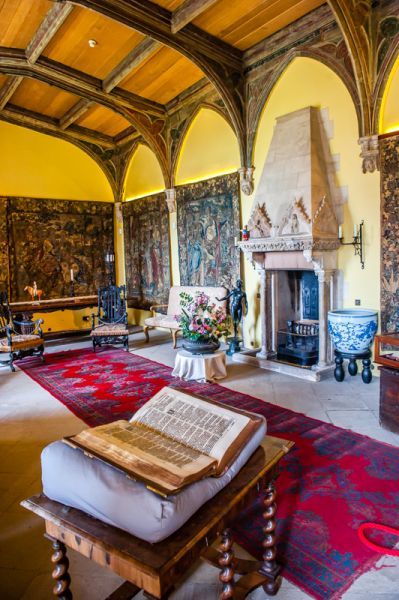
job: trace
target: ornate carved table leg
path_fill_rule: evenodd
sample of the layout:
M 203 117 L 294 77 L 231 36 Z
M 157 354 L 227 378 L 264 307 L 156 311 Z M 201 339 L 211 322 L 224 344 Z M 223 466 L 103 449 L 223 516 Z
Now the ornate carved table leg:
M 50 538 L 52 542 L 52 546 L 54 550 L 50 560 L 54 563 L 55 567 L 52 573 L 52 577 L 56 582 L 56 583 L 53 589 L 53 594 L 61 600 L 72 600 L 72 593 L 69 586 L 71 581 L 69 573 L 68 574 L 69 561 L 66 555 L 66 546 L 58 540 Z
M 266 519 L 266 523 L 263 529 L 265 536 L 263 543 L 264 552 L 262 557 L 263 563 L 259 571 L 269 579 L 263 586 L 264 591 L 269 595 L 275 595 L 281 584 L 281 578 L 279 575 L 281 568 L 276 559 L 276 538 L 275 533 L 276 523 L 275 516 L 277 508 L 276 499 L 277 496 L 274 479 L 268 483 L 266 490 L 266 494 L 264 499 L 265 511 L 262 516 Z
M 334 372 L 334 376 L 337 382 L 341 382 L 343 381 L 345 376 L 345 372 L 342 365 L 343 363 L 343 359 L 341 355 L 336 351 L 335 352 L 335 362 L 336 366 Z
M 222 537 L 220 547 L 221 554 L 218 560 L 219 566 L 221 567 L 221 571 L 219 575 L 219 579 L 223 584 L 222 592 L 219 597 L 219 600 L 227 600 L 234 597 L 234 568 L 233 566 L 234 554 L 232 550 L 233 541 L 230 529 L 225 529 L 222 533 Z

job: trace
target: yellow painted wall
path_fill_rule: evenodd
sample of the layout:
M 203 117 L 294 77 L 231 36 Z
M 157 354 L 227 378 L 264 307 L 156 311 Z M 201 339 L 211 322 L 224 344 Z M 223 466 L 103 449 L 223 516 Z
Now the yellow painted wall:
M 0 122 L 0 196 L 20 196 L 58 199 L 108 201 L 113 203 L 113 193 L 106 177 L 94 160 L 81 150 L 72 144 L 22 127 Z M 68 310 L 42 314 L 36 313 L 34 318 L 44 318 L 43 331 L 79 330 L 90 326 L 90 322 L 83 322 L 83 316 L 91 314 L 92 310 L 89 308 L 75 311 Z
M 131 159 L 127 172 L 125 182 L 123 200 L 129 200 L 153 194 L 161 191 L 165 189 L 165 184 L 161 168 L 154 152 L 149 148 L 143 144 L 139 144 Z
M 393 132 L 394 131 L 399 131 L 399 55 L 390 74 L 384 93 L 380 112 L 379 131 L 380 134 Z
M 56 198 L 74 200 L 93 200 L 114 202 L 113 194 L 106 176 L 94 160 L 79 148 L 68 142 L 21 127 L 0 121 L 0 195 L 20 196 L 44 198 Z
M 177 165 L 175 183 L 180 185 L 236 171 L 240 166 L 239 148 L 235 134 L 229 124 L 214 110 L 203 108 L 197 114 L 191 124 L 183 141 Z
M 255 166 L 255 193 L 271 140 L 276 117 L 310 106 L 328 109 L 329 117 L 333 124 L 333 134 L 330 144 L 331 154 L 339 156 L 339 169 L 337 173 L 337 182 L 339 186 L 347 186 L 349 203 L 345 204 L 343 230 L 345 238 L 349 240 L 355 223 L 359 224 L 363 218 L 365 222 L 365 270 L 361 269 L 359 257 L 354 255 L 352 247 L 340 248 L 339 253 L 339 268 L 343 271 L 344 285 L 344 293 L 343 302 L 345 307 L 353 307 L 356 298 L 361 300 L 361 306 L 379 309 L 379 278 L 380 242 L 379 209 L 380 200 L 379 187 L 379 172 L 363 175 L 359 155 L 358 134 L 356 114 L 351 98 L 346 88 L 337 75 L 321 63 L 311 59 L 301 57 L 294 60 L 287 68 L 277 83 L 264 109 L 258 129 L 253 161 Z M 246 321 L 246 340 L 257 346 L 260 340 L 260 323 L 258 317 L 256 294 L 259 290 L 259 279 L 249 262 L 244 260 L 245 281 L 250 307 L 250 312 Z M 247 223 L 250 213 L 253 197 L 242 196 L 242 222 Z

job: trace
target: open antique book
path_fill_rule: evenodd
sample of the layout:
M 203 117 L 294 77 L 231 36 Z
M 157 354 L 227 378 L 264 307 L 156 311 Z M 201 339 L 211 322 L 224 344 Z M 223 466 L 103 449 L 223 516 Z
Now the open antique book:
M 152 490 L 163 495 L 173 494 L 189 483 L 211 475 L 219 476 L 230 466 L 247 442 L 264 420 L 261 416 L 232 408 L 227 408 L 217 403 L 191 395 L 169 387 L 165 387 L 136 412 L 130 421 L 121 420 L 105 425 L 85 430 L 74 436 L 63 439 L 66 443 L 84 450 L 87 455 L 99 458 L 122 470 L 130 477 L 142 481 Z

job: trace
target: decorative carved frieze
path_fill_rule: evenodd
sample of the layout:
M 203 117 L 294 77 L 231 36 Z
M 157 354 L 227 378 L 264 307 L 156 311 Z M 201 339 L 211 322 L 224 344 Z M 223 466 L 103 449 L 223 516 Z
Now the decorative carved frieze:
M 238 242 L 238 246 L 245 252 L 270 252 L 293 251 L 304 251 L 308 250 L 329 251 L 338 249 L 340 245 L 338 238 L 334 239 L 318 239 L 301 237 L 299 238 L 291 238 L 284 236 L 285 237 L 251 239 L 247 241 Z
M 363 173 L 371 173 L 380 168 L 379 161 L 379 148 L 378 135 L 369 136 L 361 137 L 358 141 L 361 147 L 361 151 L 360 156 L 363 160 L 362 161 L 362 167 Z
M 261 204 L 257 203 L 254 208 L 251 215 L 250 219 L 248 223 L 248 227 L 251 232 L 251 236 L 258 238 L 266 237 L 271 235 L 272 224 L 267 211 L 265 203 Z

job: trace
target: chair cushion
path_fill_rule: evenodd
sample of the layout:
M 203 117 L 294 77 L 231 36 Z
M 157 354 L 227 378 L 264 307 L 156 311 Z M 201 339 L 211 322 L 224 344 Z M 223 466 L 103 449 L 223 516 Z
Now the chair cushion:
M 33 348 L 44 344 L 44 340 L 38 335 L 34 334 L 12 334 L 12 348 L 8 344 L 8 338 L 0 338 L 0 351 L 9 351 L 18 349 Z
M 110 323 L 111 324 L 105 324 L 97 327 L 91 331 L 90 336 L 111 336 L 128 335 L 129 331 L 124 323 L 118 323 L 114 324 Z
M 147 318 L 144 322 L 145 325 L 151 327 L 161 327 L 170 329 L 174 329 L 178 330 L 179 326 L 176 320 L 173 316 L 169 315 L 159 315 L 159 316 Z
M 176 495 L 164 498 L 147 489 L 144 484 L 130 479 L 121 471 L 97 459 L 88 457 L 79 449 L 75 449 L 60 441 L 54 442 L 44 449 L 41 456 L 43 492 L 51 499 L 81 510 L 109 524 L 120 528 L 150 543 L 158 542 L 172 534 L 188 520 L 204 503 L 212 498 L 235 477 L 259 445 L 266 433 L 266 422 L 264 421 L 226 473 L 220 477 L 209 477 L 188 486 Z

